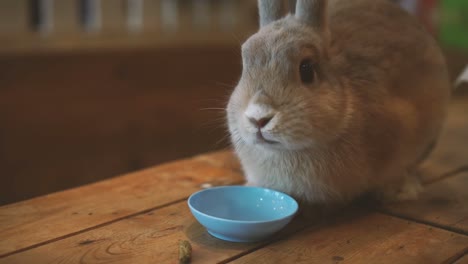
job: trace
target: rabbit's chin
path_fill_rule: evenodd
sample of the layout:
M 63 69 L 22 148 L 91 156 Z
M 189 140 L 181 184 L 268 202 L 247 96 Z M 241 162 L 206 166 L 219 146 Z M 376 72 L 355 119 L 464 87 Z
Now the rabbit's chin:
M 278 141 L 276 141 L 265 139 L 260 139 L 256 137 L 250 137 L 244 141 L 246 145 L 247 145 L 251 148 L 255 148 L 274 151 L 283 150 L 287 149 L 284 144 Z

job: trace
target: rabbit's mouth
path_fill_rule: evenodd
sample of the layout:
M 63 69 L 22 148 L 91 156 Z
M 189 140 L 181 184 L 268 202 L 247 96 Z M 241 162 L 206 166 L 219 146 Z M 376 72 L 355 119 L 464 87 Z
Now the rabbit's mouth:
M 260 129 L 259 129 L 256 134 L 256 138 L 255 143 L 260 144 L 269 144 L 273 145 L 275 144 L 279 144 L 279 142 L 277 141 L 266 139 Z

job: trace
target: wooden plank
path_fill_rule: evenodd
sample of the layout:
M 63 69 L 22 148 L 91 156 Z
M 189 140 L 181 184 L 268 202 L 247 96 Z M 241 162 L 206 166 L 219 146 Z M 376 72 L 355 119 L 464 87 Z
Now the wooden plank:
M 448 229 L 463 233 L 468 235 L 468 194 L 467 190 L 468 184 L 468 171 L 455 176 L 447 178 L 442 181 L 426 186 L 424 193 L 422 193 L 419 199 L 412 201 L 406 201 L 385 206 L 382 211 L 393 215 L 431 224 Z
M 450 104 L 446 123 L 436 147 L 422 167 L 425 181 L 429 182 L 437 180 L 442 175 L 446 173 L 462 166 L 468 166 L 468 117 L 468 97 L 464 96 L 462 97 L 455 97 Z
M 82 187 L 41 197 L 27 201 L 0 207 L 0 256 L 38 244 L 77 232 L 140 212 L 186 198 L 192 193 L 200 189 L 201 185 L 208 183 L 212 185 L 223 185 L 235 183 L 242 180 L 242 175 L 232 168 L 239 168 L 236 160 L 228 153 L 222 152 L 167 164 L 113 179 Z
M 364 215 L 345 217 L 326 226 L 309 228 L 286 240 L 279 241 L 233 261 L 233 263 L 339 263 L 397 263 L 401 264 L 410 263 L 423 263 L 427 264 L 436 263 L 442 263 L 462 254 L 468 247 L 468 237 L 463 235 L 377 213 Z
M 39 247 L 0 259 L 0 263 L 60 263 L 64 262 L 71 263 L 102 263 L 106 262 L 119 263 L 177 263 L 178 255 L 178 240 L 189 240 L 193 249 L 192 257 L 193 263 L 215 263 L 253 249 L 262 245 L 262 243 L 235 243 L 222 241 L 211 236 L 192 216 L 185 201 L 129 218 L 121 221 Z M 282 233 L 283 237 L 287 233 L 295 232 L 306 223 L 298 219 Z

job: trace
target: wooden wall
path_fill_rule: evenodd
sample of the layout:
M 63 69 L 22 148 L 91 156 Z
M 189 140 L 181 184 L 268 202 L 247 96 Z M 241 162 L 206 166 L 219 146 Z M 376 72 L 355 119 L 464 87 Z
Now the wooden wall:
M 24 55 L 1 55 L 0 61 L 0 205 L 95 181 L 167 161 L 225 147 L 229 142 L 222 139 L 226 136 L 222 110 L 202 110 L 206 108 L 223 108 L 232 89 L 239 77 L 241 67 L 238 45 L 209 46 L 205 45 L 173 48 L 108 50 L 98 52 L 86 51 Z

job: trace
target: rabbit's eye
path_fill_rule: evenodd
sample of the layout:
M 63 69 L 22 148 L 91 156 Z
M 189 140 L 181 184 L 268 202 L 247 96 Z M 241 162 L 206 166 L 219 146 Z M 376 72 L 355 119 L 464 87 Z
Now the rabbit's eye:
M 301 62 L 299 70 L 300 72 L 301 81 L 306 84 L 309 84 L 313 82 L 315 78 L 314 64 L 313 64 L 311 60 L 306 59 Z

